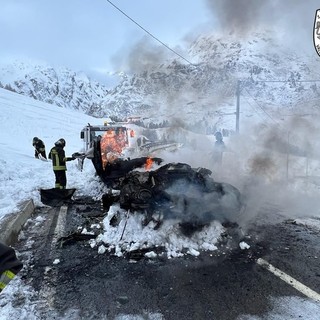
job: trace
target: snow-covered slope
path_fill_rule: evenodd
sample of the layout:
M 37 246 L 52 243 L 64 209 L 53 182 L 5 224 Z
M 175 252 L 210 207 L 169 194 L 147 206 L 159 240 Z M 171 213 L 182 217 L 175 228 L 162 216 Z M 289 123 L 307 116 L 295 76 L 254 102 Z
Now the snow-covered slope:
M 0 149 L 1 158 L 0 163 L 0 218 L 5 215 L 14 212 L 20 202 L 32 198 L 38 205 L 40 201 L 38 189 L 43 188 L 50 188 L 54 187 L 54 178 L 51 162 L 44 162 L 34 158 L 34 149 L 32 145 L 32 140 L 35 135 L 43 140 L 46 146 L 47 153 L 54 146 L 54 142 L 61 138 L 66 140 L 66 155 L 70 157 L 72 153 L 78 151 L 82 148 L 82 142 L 80 139 L 80 130 L 89 122 L 93 123 L 95 119 L 77 111 L 59 108 L 57 106 L 38 101 L 0 88 L 0 118 L 1 126 Z M 68 162 L 68 184 L 82 189 L 82 183 L 86 183 L 90 184 L 90 180 L 95 177 L 93 167 L 89 181 L 77 168 L 75 162 Z M 89 171 L 92 166 L 88 166 Z

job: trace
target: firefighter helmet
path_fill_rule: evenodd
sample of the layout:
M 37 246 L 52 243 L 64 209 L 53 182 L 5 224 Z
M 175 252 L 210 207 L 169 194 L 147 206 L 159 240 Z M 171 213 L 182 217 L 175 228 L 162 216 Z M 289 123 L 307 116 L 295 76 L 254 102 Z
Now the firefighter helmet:
M 59 140 L 55 142 L 55 145 L 58 146 L 65 147 L 66 143 L 66 141 L 62 138 L 59 139 Z
M 223 137 L 221 132 L 217 131 L 219 132 L 217 132 L 214 134 L 216 138 L 216 140 L 222 141 Z

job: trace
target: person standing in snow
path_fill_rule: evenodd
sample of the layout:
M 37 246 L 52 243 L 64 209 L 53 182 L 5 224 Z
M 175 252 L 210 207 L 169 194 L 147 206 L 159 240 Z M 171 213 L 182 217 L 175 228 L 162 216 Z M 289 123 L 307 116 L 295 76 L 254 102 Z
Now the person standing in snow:
M 222 162 L 223 152 L 224 152 L 226 148 L 225 144 L 223 140 L 223 136 L 222 136 L 221 132 L 216 132 L 215 135 L 216 139 L 213 152 L 213 158 L 214 162 L 220 165 Z
M 12 248 L 0 242 L 0 293 L 6 286 L 16 275 L 21 269 L 22 269 L 23 265 L 20 260 L 16 257 L 15 250 Z
M 44 142 L 40 139 L 38 137 L 34 137 L 33 140 L 33 144 L 32 144 L 35 149 L 35 158 L 39 159 L 39 156 L 41 156 L 46 159 L 47 159 L 46 155 L 45 146 Z
M 76 160 L 75 159 L 75 157 L 66 157 L 65 154 L 64 148 L 66 144 L 65 140 L 62 138 L 55 142 L 55 146 L 50 150 L 49 157 L 52 161 L 54 174 L 55 174 L 55 188 L 60 189 L 65 189 L 67 184 L 66 173 L 67 168 L 66 167 L 66 161 Z

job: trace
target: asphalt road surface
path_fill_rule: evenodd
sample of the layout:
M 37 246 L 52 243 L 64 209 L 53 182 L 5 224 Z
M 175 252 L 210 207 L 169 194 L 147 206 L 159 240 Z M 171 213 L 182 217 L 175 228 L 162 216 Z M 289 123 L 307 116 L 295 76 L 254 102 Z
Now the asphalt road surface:
M 138 316 L 134 319 L 210 319 L 229 320 L 238 319 L 242 315 L 262 316 L 271 310 L 270 297 L 299 296 L 304 297 L 303 294 L 264 268 L 257 264 L 257 259 L 262 258 L 304 284 L 311 289 L 319 292 L 320 284 L 320 261 L 319 232 L 302 225 L 297 225 L 289 221 L 284 221 L 270 225 L 255 226 L 250 232 L 250 250 L 241 250 L 238 245 L 239 238 L 234 228 L 229 227 L 227 239 L 214 253 L 202 253 L 197 257 L 189 256 L 171 259 L 160 257 L 153 259 L 146 259 L 139 251 L 129 256 L 120 258 L 109 254 L 99 254 L 84 239 L 67 238 L 63 243 L 56 240 L 75 230 L 79 223 L 88 224 L 101 221 L 102 215 L 100 204 L 85 200 L 69 207 L 61 219 L 60 207 L 38 209 L 25 228 L 24 235 L 16 246 L 25 262 L 25 267 L 22 272 L 22 278 L 38 292 L 36 307 L 43 319 L 119 319 L 125 315 Z M 63 226 L 64 234 L 59 234 L 59 225 Z M 57 264 L 51 263 L 57 258 L 61 262 Z M 45 216 L 45 220 L 36 217 Z M 233 240 L 234 246 L 230 245 Z

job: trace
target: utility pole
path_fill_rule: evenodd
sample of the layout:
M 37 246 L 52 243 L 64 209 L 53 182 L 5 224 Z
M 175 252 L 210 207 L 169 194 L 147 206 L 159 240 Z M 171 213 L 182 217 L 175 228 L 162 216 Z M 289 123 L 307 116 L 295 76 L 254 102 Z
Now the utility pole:
M 286 149 L 287 153 L 286 166 L 286 179 L 288 183 L 289 177 L 289 147 L 290 131 L 288 131 L 287 134 L 287 151 Z
M 239 80 L 237 81 L 236 98 L 236 133 L 239 133 L 239 128 L 240 112 L 240 85 L 241 81 Z

